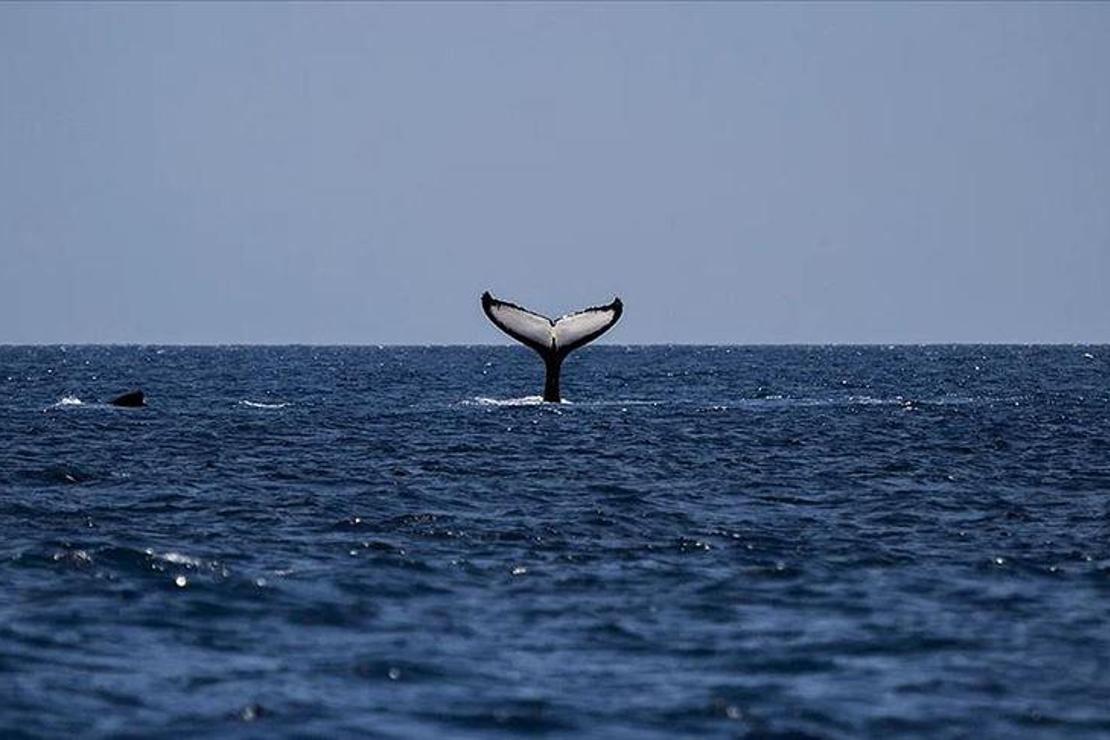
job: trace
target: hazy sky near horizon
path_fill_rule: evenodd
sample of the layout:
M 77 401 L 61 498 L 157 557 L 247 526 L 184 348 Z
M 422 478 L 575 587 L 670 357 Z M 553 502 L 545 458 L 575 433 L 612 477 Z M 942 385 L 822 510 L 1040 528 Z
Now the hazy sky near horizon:
M 553 315 L 622 296 L 627 312 L 608 340 L 617 343 L 936 342 L 1110 342 L 1110 4 L 413 4 L 3 4 L 0 17 L 0 343 L 477 343 L 509 341 L 485 321 L 477 299 L 483 290 Z

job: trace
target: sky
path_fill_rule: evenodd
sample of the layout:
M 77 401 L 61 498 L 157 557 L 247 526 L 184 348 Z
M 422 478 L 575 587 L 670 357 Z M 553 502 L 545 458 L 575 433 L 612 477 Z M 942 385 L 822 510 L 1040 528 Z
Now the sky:
M 626 313 L 606 339 L 615 343 L 729 343 L 1109 342 L 1110 314 L 1110 3 L 1068 4 L 571 4 L 1 4 L 0 9 L 0 343 L 168 343 L 455 344 L 508 342 L 480 313 L 482 290 L 553 316 L 621 296 Z

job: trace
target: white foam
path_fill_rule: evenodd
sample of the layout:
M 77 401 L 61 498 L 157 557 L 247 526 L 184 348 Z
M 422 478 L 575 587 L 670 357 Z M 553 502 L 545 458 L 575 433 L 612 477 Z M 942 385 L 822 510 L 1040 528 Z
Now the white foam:
M 84 406 L 86 405 L 81 399 L 75 396 L 65 396 L 58 401 L 43 410 L 48 411 L 55 409 L 74 408 Z
M 546 403 L 540 395 L 517 398 L 503 399 L 498 399 L 486 397 L 476 397 L 463 401 L 463 405 L 494 406 L 508 406 L 512 407 L 519 406 L 538 406 Z M 561 404 L 569 405 L 572 402 L 565 400 L 560 401 Z
M 239 404 L 250 408 L 269 409 L 279 409 L 287 407 L 290 404 L 286 402 L 270 403 L 256 402 L 248 400 L 240 400 Z
M 847 403 L 851 405 L 900 405 L 904 403 L 905 399 L 901 396 L 897 396 L 893 398 L 880 398 L 864 395 L 854 395 L 847 398 Z M 837 400 L 831 400 L 829 403 L 836 404 Z M 819 398 L 818 404 L 822 403 Z
M 151 556 L 169 563 L 197 567 L 201 566 L 202 562 L 195 558 L 176 552 L 157 553 L 148 551 Z

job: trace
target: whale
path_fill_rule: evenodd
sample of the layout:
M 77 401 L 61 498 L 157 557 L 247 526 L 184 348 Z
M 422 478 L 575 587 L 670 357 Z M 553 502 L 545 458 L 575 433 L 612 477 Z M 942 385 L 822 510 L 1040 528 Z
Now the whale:
M 484 313 L 499 330 L 538 353 L 545 364 L 544 402 L 561 403 L 560 380 L 562 363 L 571 352 L 595 340 L 615 325 L 623 313 L 623 304 L 619 296 L 607 305 L 591 307 L 553 319 L 506 301 L 499 300 L 486 291 L 481 295 L 481 303 Z
M 124 407 L 142 407 L 146 405 L 144 395 L 141 390 L 134 390 L 120 395 L 110 400 L 108 403 L 113 406 Z

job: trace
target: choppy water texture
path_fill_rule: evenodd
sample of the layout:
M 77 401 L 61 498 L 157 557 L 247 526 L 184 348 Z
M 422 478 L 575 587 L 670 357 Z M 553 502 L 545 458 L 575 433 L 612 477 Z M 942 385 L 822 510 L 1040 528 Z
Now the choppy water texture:
M 689 736 L 1096 736 L 1110 733 L 1110 355 L 1108 347 L 961 347 L 629 348 L 609 346 L 583 349 L 564 368 L 565 405 L 539 404 L 543 364 L 520 347 L 422 348 L 0 347 L 0 736 L 279 736 L 482 737 L 517 734 L 639 738 Z M 116 409 L 99 402 L 135 386 L 147 391 L 148 409 Z

